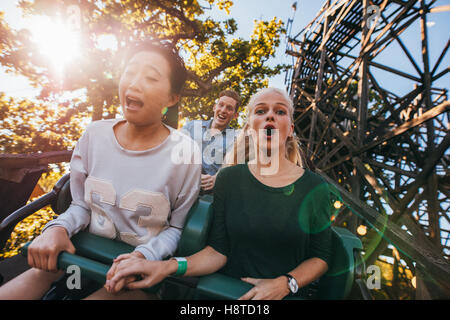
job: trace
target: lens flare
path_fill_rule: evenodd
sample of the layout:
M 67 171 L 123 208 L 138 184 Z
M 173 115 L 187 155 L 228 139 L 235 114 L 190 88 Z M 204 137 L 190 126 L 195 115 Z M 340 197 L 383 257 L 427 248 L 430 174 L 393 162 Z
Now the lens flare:
M 73 62 L 80 54 L 80 35 L 78 31 L 71 28 L 60 19 L 47 17 L 48 16 L 34 16 L 28 20 L 28 28 L 32 35 L 32 39 L 38 47 L 41 54 L 47 57 L 55 69 L 58 75 L 62 76 L 64 68 L 69 62 Z
M 361 236 L 363 236 L 367 234 L 367 227 L 364 225 L 360 225 L 357 229 L 357 233 Z

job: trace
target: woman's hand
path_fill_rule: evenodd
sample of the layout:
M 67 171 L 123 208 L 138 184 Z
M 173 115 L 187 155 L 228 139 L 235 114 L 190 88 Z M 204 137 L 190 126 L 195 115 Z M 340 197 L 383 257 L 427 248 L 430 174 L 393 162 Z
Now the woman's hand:
M 249 283 L 255 286 L 245 294 L 238 299 L 241 300 L 280 300 L 289 294 L 289 291 L 287 279 L 284 275 L 274 279 L 265 279 L 245 278 L 241 278 L 241 280 Z
M 106 290 L 111 293 L 116 293 L 123 289 L 124 287 L 128 289 L 141 289 L 150 287 L 160 282 L 172 273 L 176 271 L 177 263 L 175 260 L 161 261 L 151 261 L 133 256 L 125 255 L 119 256 L 114 262 L 118 264 L 115 268 L 114 273 L 107 281 L 105 285 Z M 138 275 L 141 279 L 137 281 L 131 281 L 137 279 Z M 136 279 L 131 279 L 130 277 L 134 277 Z
M 138 251 L 134 251 L 134 252 L 127 254 L 123 254 L 114 259 L 113 263 L 106 276 L 107 281 L 111 279 L 112 279 L 116 272 L 118 266 L 120 262 L 121 261 L 134 258 L 137 259 L 145 259 L 144 255 Z M 116 285 L 117 288 L 121 288 L 114 292 L 116 292 L 120 291 L 125 285 L 136 280 L 137 278 L 136 276 L 132 275 L 127 277 L 120 280 L 119 281 Z M 105 288 L 107 288 L 106 286 L 105 284 Z
M 75 253 L 75 249 L 67 233 L 66 229 L 60 226 L 55 226 L 46 230 L 31 243 L 28 249 L 27 259 L 30 266 L 39 269 L 49 272 L 57 272 L 57 259 L 60 252 L 65 251 L 73 254 Z

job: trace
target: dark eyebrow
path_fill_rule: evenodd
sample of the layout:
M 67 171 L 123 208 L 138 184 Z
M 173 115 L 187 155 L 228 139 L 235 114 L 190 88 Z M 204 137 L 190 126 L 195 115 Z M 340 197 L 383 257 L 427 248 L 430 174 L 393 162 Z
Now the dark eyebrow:
M 233 107 L 231 108 L 235 107 L 230 103 L 227 103 L 222 101 L 218 103 L 220 104 L 227 107 Z

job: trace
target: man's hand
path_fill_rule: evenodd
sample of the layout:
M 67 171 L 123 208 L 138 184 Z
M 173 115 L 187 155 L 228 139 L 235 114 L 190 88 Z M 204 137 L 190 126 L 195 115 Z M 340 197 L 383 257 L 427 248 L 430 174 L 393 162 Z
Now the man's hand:
M 28 264 L 32 267 L 46 271 L 57 272 L 57 259 L 60 252 L 65 251 L 74 254 L 75 252 L 75 248 L 69 238 L 66 229 L 60 226 L 55 226 L 48 229 L 36 238 L 30 245 L 28 249 Z
M 202 174 L 201 177 L 201 186 L 202 190 L 206 191 L 211 190 L 214 188 L 215 183 L 217 174 L 212 176 L 210 175 L 206 175 Z
M 238 299 L 241 300 L 280 300 L 289 294 L 289 291 L 286 277 L 282 276 L 274 279 L 266 279 L 244 278 L 240 279 L 244 281 L 254 285 L 254 287 L 245 294 Z

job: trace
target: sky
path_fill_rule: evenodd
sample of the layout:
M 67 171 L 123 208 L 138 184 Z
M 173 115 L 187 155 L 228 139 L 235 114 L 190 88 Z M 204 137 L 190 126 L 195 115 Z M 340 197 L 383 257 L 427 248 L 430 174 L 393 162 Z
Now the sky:
M 249 39 L 253 29 L 254 19 L 271 20 L 274 16 L 287 23 L 288 19 L 293 19 L 291 36 L 295 35 L 315 17 L 325 1 L 315 0 L 235 0 L 229 16 L 223 11 L 216 9 L 206 10 L 205 14 L 215 19 L 224 20 L 232 17 L 237 21 L 238 31 L 234 36 Z M 434 64 L 449 38 L 450 22 L 450 12 L 430 14 L 428 23 L 429 27 L 429 42 L 431 66 Z M 25 78 L 5 73 L 0 67 L 0 90 L 14 97 L 32 97 L 38 94 L 38 90 L 31 88 Z M 395 67 L 407 73 L 417 75 L 415 70 L 404 54 L 401 53 L 398 45 L 393 43 L 373 61 Z M 5 19 L 16 30 L 24 27 L 34 29 L 35 25 L 21 16 L 20 10 L 16 8 L 17 0 L 1 0 L 0 5 L 0 11 L 5 12 Z M 400 37 L 421 67 L 420 38 L 420 27 L 417 21 Z M 414 83 L 403 79 L 399 81 L 384 71 L 372 67 L 376 78 L 382 86 L 392 88 L 401 93 L 406 93 L 412 90 Z M 293 58 L 285 54 L 287 36 L 283 36 L 282 41 L 276 52 L 276 57 L 270 60 L 269 65 L 280 63 L 292 65 Z M 269 79 L 269 85 L 285 89 L 285 75 L 284 73 Z M 440 80 L 434 83 L 435 87 L 450 88 L 450 75 L 448 74 Z M 450 65 L 448 52 L 439 69 L 442 70 Z M 449 5 L 450 0 L 437 0 L 434 6 Z M 291 5 L 297 1 L 297 10 L 293 10 Z

